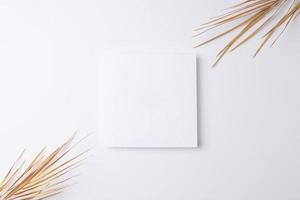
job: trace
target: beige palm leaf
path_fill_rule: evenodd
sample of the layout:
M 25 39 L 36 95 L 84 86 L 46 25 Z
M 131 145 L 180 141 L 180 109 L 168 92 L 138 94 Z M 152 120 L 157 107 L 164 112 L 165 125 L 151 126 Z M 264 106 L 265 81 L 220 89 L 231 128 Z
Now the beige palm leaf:
M 81 142 L 84 138 L 78 142 L 74 142 L 75 134 L 51 153 L 46 156 L 44 147 L 25 168 L 26 162 L 23 160 L 24 150 L 9 170 L 5 176 L 0 182 L 0 200 L 41 200 L 59 194 L 64 190 L 68 182 L 74 177 L 69 173 L 79 166 L 82 162 L 87 151 L 82 152 L 73 156 L 69 155 L 72 149 Z
M 212 65 L 214 66 L 228 53 L 235 50 L 242 45 L 247 42 L 259 33 L 263 33 L 261 43 L 258 47 L 254 55 L 254 57 L 258 54 L 271 38 L 274 40 L 269 45 L 273 46 L 274 44 L 286 29 L 291 22 L 299 16 L 300 10 L 300 2 L 297 0 L 247 0 L 225 10 L 228 10 L 222 15 L 213 18 L 206 23 L 202 24 L 199 28 L 195 29 L 195 33 L 193 37 L 203 36 L 204 33 L 210 32 L 214 29 L 220 28 L 227 26 L 224 31 L 219 31 L 216 35 L 207 40 L 196 45 L 195 48 L 205 45 L 231 33 L 236 32 L 230 39 L 217 55 L 216 62 Z

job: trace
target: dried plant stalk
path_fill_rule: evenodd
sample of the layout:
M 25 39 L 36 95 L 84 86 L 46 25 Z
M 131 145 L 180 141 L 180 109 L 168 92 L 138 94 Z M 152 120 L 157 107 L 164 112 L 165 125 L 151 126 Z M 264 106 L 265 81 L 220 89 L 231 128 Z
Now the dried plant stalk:
M 195 30 L 195 33 L 193 37 L 198 37 L 217 28 L 220 28 L 225 25 L 229 27 L 207 40 L 195 46 L 195 48 L 199 47 L 214 41 L 226 35 L 236 31 L 234 35 L 224 47 L 217 55 L 216 62 L 212 65 L 214 66 L 228 53 L 235 50 L 261 32 L 264 32 L 261 43 L 255 52 L 254 57 L 258 54 L 270 39 L 277 33 L 280 33 L 275 38 L 271 44 L 270 47 L 276 42 L 291 22 L 299 16 L 300 6 L 300 2 L 297 0 L 248 0 L 226 9 L 227 11 L 225 14 L 215 17 Z
M 39 152 L 28 166 L 24 167 L 26 162 L 23 160 L 24 150 L 4 177 L 0 182 L 0 200 L 36 200 L 47 199 L 47 198 L 61 193 L 67 186 L 68 181 L 74 177 L 69 172 L 80 166 L 80 165 L 84 158 L 83 158 L 87 151 L 78 154 L 72 157 L 68 158 L 70 152 L 75 146 L 79 144 L 82 140 L 74 144 L 74 140 L 75 134 L 73 136 L 47 156 L 45 153 L 45 147 Z

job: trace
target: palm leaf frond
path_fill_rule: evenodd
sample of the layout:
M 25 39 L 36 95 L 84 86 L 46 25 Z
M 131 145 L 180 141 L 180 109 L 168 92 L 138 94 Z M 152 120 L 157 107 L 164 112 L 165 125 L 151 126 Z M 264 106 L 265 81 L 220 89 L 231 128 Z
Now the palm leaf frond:
M 292 21 L 298 17 L 300 12 L 300 2 L 296 0 L 247 0 L 243 2 L 227 9 L 226 13 L 216 17 L 214 17 L 209 21 L 203 24 L 198 28 L 194 30 L 195 32 L 193 37 L 197 38 L 208 32 L 218 28 L 222 28 L 224 26 L 229 26 L 229 27 L 213 36 L 207 40 L 196 45 L 195 48 L 205 45 L 236 31 L 236 32 L 223 48 L 217 55 L 216 62 L 212 65 L 214 66 L 228 53 L 237 49 L 254 37 L 259 33 L 264 32 L 261 43 L 258 47 L 253 57 L 257 55 L 271 38 L 275 38 L 270 46 L 273 46 Z M 276 38 L 274 36 L 278 31 L 279 33 Z
M 82 141 L 74 143 L 75 134 L 51 153 L 46 156 L 45 147 L 37 154 L 29 164 L 25 167 L 26 163 L 23 158 L 24 156 L 24 150 L 20 155 L 0 182 L 0 200 L 38 200 L 45 199 L 63 192 L 66 187 L 68 182 L 74 177 L 69 173 L 80 165 L 85 158 L 87 150 L 72 157 L 69 155 L 72 149 Z

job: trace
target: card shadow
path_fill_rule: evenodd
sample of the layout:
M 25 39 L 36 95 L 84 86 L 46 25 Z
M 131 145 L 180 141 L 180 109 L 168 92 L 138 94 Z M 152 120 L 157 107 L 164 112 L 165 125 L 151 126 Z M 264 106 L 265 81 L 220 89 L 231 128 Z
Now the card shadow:
M 196 90 L 197 98 L 197 141 L 198 139 L 197 144 L 198 148 L 202 147 L 203 143 L 202 131 L 201 130 L 202 126 L 201 122 L 202 117 L 201 112 L 201 98 L 202 100 L 201 91 L 202 82 L 201 75 L 202 75 L 200 65 L 200 58 L 197 54 L 196 59 Z

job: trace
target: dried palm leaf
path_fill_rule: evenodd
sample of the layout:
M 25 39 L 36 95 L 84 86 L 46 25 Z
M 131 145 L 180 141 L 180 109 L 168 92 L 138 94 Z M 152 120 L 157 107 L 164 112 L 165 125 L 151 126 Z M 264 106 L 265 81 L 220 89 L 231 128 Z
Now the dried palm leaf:
M 297 0 L 247 0 L 243 2 L 227 9 L 226 13 L 213 18 L 196 29 L 193 37 L 197 37 L 201 36 L 205 33 L 217 28 L 221 28 L 223 26 L 230 26 L 228 28 L 207 40 L 195 46 L 195 48 L 202 46 L 218 39 L 235 31 L 237 32 L 217 55 L 217 59 L 213 65 L 214 66 L 228 53 L 235 50 L 261 32 L 265 31 L 261 43 L 255 52 L 254 57 L 258 54 L 270 39 L 278 32 L 279 33 L 269 47 L 273 46 L 291 22 L 299 16 L 300 10 L 300 2 Z
M 74 177 L 70 173 L 71 171 L 80 166 L 87 151 L 82 152 L 73 156 L 69 157 L 71 150 L 81 142 L 84 138 L 78 142 L 74 142 L 75 135 L 74 135 L 47 156 L 45 153 L 45 148 L 42 149 L 29 164 L 25 168 L 25 161 L 23 160 L 24 150 L 9 170 L 5 176 L 0 182 L 0 200 L 41 200 L 59 194 L 67 187 L 67 183 Z

